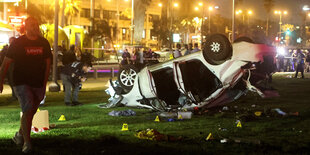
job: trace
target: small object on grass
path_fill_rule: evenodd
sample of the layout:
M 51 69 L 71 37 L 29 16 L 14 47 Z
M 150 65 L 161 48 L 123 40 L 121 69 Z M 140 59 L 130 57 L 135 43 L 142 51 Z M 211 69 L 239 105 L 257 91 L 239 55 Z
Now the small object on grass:
M 295 112 L 293 113 L 289 113 L 289 115 L 294 116 L 299 116 L 299 112 Z
M 66 121 L 66 119 L 64 115 L 63 116 L 62 114 L 58 120 L 59 121 Z
M 228 141 L 229 140 L 225 138 L 219 141 L 222 143 L 227 143 Z
M 178 115 L 178 120 L 183 120 L 183 119 L 182 115 Z
M 284 112 L 280 109 L 278 108 L 277 108 L 275 109 L 274 109 L 277 113 L 283 116 L 286 116 L 288 114 Z
M 206 141 L 208 141 L 214 139 L 211 132 L 210 134 L 209 132 L 209 134 L 206 139 Z
M 127 123 L 123 123 L 122 130 L 123 131 L 128 131 L 128 124 Z
M 255 114 L 255 116 L 259 117 L 263 114 L 262 113 L 261 111 L 257 111 L 253 114 Z
M 153 121 L 157 122 L 160 122 L 159 116 L 156 116 L 155 120 Z
M 56 124 L 50 124 L 50 128 L 55 128 L 56 126 Z
M 226 106 L 221 109 L 224 111 L 228 111 L 230 109 Z
M 237 126 L 238 128 L 242 128 L 241 121 L 238 121 Z
M 168 121 L 169 122 L 173 122 L 176 121 L 172 118 L 169 118 Z
M 254 104 L 250 107 L 255 108 L 257 106 Z

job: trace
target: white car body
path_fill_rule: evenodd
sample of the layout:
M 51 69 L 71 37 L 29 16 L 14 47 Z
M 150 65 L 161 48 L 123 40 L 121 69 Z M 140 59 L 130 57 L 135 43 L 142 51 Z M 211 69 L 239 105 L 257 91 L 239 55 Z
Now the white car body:
M 165 62 L 143 68 L 136 76 L 133 87 L 128 93 L 122 94 L 116 94 L 112 85 L 105 91 L 111 96 L 110 101 L 114 98 L 120 98 L 119 103 L 132 107 L 141 107 L 159 110 L 165 110 L 170 109 L 170 97 L 174 98 L 173 105 L 180 109 L 192 109 L 195 107 L 204 107 L 208 108 L 224 104 L 232 100 L 239 98 L 245 92 L 240 92 L 228 97 L 224 97 L 226 92 L 234 87 L 237 83 L 241 81 L 245 83 L 248 90 L 254 91 L 263 96 L 264 94 L 258 89 L 251 84 L 249 80 L 241 79 L 246 75 L 250 76 L 250 68 L 244 69 L 242 67 L 250 63 L 262 63 L 264 60 L 264 56 L 268 55 L 275 56 L 276 48 L 262 44 L 254 44 L 246 42 L 232 43 L 233 51 L 232 58 L 219 65 L 212 65 L 206 61 L 203 55 L 203 51 L 196 52 L 182 57 Z M 166 87 L 170 90 L 170 86 L 168 87 L 166 82 L 172 82 L 172 72 L 173 70 L 173 82 L 171 87 L 177 87 L 178 93 L 186 95 L 184 96 L 190 101 L 185 104 L 178 104 L 174 101 L 177 99 L 177 92 L 171 93 L 174 95 L 170 95 L 171 91 L 167 91 Z M 200 80 L 203 86 L 199 86 L 199 82 L 190 80 Z M 212 77 L 212 79 L 207 79 L 203 76 Z M 204 75 L 196 74 L 197 72 L 206 74 Z M 181 94 L 178 99 L 178 102 L 182 96 Z M 210 84 L 213 87 L 207 88 Z M 205 87 L 207 91 L 203 93 Z M 163 94 L 163 90 L 167 95 Z M 196 64 L 199 68 L 195 67 Z M 200 88 L 194 88 L 195 86 Z

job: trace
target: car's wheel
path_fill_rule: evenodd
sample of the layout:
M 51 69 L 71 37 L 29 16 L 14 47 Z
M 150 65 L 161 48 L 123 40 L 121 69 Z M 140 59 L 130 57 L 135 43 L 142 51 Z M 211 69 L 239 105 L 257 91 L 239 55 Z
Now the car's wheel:
M 203 55 L 207 62 L 208 62 L 213 65 L 217 65 L 221 64 L 227 60 L 231 58 L 232 54 L 232 47 L 228 39 L 224 35 L 220 34 L 212 34 L 214 35 L 210 35 L 206 41 L 203 50 Z
M 134 84 L 135 79 L 137 75 L 138 71 L 135 67 L 131 65 L 129 65 L 121 67 L 118 75 L 118 79 L 119 83 L 121 86 L 123 88 L 128 91 L 130 91 L 132 88 Z
M 254 43 L 254 42 L 251 38 L 247 37 L 240 37 L 236 39 L 235 38 L 234 43 L 243 42 Z

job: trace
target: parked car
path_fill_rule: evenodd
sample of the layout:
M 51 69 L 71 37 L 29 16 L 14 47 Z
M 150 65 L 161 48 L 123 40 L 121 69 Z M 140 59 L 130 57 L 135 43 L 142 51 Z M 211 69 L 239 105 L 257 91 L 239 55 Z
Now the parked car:
M 203 50 L 195 53 L 157 64 L 145 67 L 138 72 L 132 72 L 126 76 L 127 79 L 132 79 L 130 87 L 125 88 L 120 86 L 121 81 L 110 81 L 110 86 L 105 92 L 111 96 L 109 103 L 104 107 L 111 107 L 121 105 L 133 107 L 141 107 L 148 108 L 160 111 L 168 111 L 174 109 L 185 109 L 190 110 L 196 107 L 203 108 L 211 108 L 216 106 L 220 106 L 233 101 L 246 94 L 249 90 L 257 93 L 263 97 L 266 97 L 265 89 L 258 84 L 267 79 L 275 70 L 275 62 L 276 48 L 262 44 L 256 44 L 245 41 L 231 44 L 225 36 L 220 34 L 213 34 L 205 42 Z

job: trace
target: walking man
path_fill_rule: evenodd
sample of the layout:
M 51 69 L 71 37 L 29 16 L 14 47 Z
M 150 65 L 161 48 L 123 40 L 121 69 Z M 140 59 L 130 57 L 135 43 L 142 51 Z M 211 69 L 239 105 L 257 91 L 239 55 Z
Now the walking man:
M 41 36 L 38 22 L 35 18 L 29 17 L 25 21 L 25 28 L 26 34 L 16 39 L 10 46 L 2 64 L 0 72 L 0 92 L 2 92 L 4 79 L 7 70 L 11 63 L 14 62 L 13 74 L 13 78 L 14 90 L 21 106 L 22 111 L 21 124 L 20 128 L 13 138 L 13 141 L 18 145 L 23 145 L 22 152 L 27 153 L 31 151 L 32 147 L 30 138 L 30 134 L 32 123 L 33 116 L 36 112 L 39 105 L 45 95 L 46 89 L 46 85 L 48 78 L 50 70 L 50 66 L 52 57 L 51 50 L 49 43 L 46 39 Z

